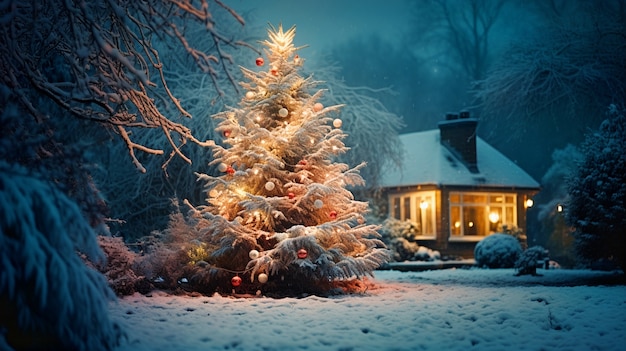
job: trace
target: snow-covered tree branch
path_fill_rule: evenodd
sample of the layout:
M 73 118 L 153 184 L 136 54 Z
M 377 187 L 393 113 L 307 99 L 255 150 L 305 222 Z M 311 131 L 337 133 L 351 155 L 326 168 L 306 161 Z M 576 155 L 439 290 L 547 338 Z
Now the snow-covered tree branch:
M 134 152 L 139 151 L 150 154 L 163 154 L 162 146 L 151 148 L 133 141 L 132 131 L 142 128 L 158 129 L 163 133 L 175 153 L 186 161 L 191 162 L 179 149 L 189 141 L 202 145 L 206 143 L 196 138 L 188 127 L 176 120 L 191 115 L 167 85 L 164 62 L 154 44 L 157 39 L 183 49 L 191 57 L 198 68 L 210 77 L 216 90 L 223 94 L 221 75 L 225 75 L 232 85 L 236 84 L 228 69 L 233 62 L 225 47 L 243 44 L 229 37 L 219 29 L 213 12 L 225 11 L 236 21 L 242 24 L 244 19 L 220 1 L 162 0 L 150 2 L 119 0 L 74 1 L 32 1 L 7 1 L 2 3 L 2 25 L 0 29 L 0 69 L 2 84 L 15 93 L 20 106 L 40 121 L 46 114 L 39 96 L 44 96 L 74 116 L 108 125 L 124 140 L 133 162 L 140 171 L 146 171 Z M 213 44 L 210 52 L 200 51 L 191 46 L 184 33 L 194 22 L 204 27 Z

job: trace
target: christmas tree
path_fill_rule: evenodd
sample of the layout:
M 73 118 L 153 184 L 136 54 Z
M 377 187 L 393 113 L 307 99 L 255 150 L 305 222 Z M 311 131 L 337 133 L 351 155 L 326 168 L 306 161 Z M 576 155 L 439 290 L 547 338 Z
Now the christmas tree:
M 320 83 L 299 74 L 304 61 L 297 53 L 301 47 L 294 47 L 295 26 L 286 31 L 269 26 L 269 39 L 262 42 L 268 62 L 262 57 L 255 59 L 259 71 L 241 68 L 247 82 L 240 83 L 247 92 L 238 106 L 213 116 L 220 121 L 216 129 L 224 137 L 222 145 L 213 145 L 213 164 L 221 172 L 217 177 L 199 173 L 199 179 L 207 183 L 208 205 L 193 209 L 207 240 L 188 254 L 199 262 L 189 273 L 195 286 L 204 284 L 205 289 L 218 291 L 233 290 L 238 293 L 277 293 L 282 294 L 327 293 L 340 289 L 351 291 L 363 286 L 363 279 L 388 260 L 388 252 L 378 237 L 378 226 L 365 223 L 364 215 L 368 210 L 368 203 L 356 200 L 348 187 L 364 185 L 359 170 L 364 164 L 353 167 L 332 160 L 348 149 L 341 140 L 346 136 L 341 129 L 341 120 L 337 116 L 341 105 L 325 107 L 319 102 L 325 90 L 312 91 Z

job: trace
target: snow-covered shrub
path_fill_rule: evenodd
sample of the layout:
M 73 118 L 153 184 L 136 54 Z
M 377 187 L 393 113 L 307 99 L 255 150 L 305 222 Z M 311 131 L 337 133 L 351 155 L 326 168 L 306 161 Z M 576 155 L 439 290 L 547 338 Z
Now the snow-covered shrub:
M 43 182 L 32 176 L 23 168 L 0 161 L 0 345 L 5 344 L 16 350 L 112 350 L 118 345 L 122 335 L 121 328 L 109 318 L 107 302 L 115 297 L 101 274 L 85 265 L 80 256 L 79 251 L 94 262 L 102 261 L 103 257 L 94 232 L 76 204 L 50 183 Z
M 497 233 L 486 237 L 477 243 L 474 251 L 474 255 L 477 265 L 481 267 L 496 268 L 510 268 L 514 267 L 515 263 L 522 251 L 519 241 L 513 236 L 506 234 Z
M 403 221 L 392 218 L 387 218 L 382 224 L 380 232 L 383 240 L 387 247 L 393 251 L 393 259 L 396 261 L 430 261 L 442 259 L 440 253 L 418 244 L 414 239 L 418 234 L 418 228 L 409 221 Z
M 544 247 L 538 246 L 532 246 L 521 253 L 515 263 L 515 267 L 517 271 L 517 275 L 537 275 L 536 270 L 539 261 L 547 258 L 546 251 Z
M 106 277 L 110 287 L 114 290 L 117 295 L 130 295 L 138 291 L 144 293 L 150 290 L 150 284 L 145 282 L 145 278 L 135 272 L 135 266 L 138 259 L 139 255 L 131 251 L 125 244 L 122 238 L 118 237 L 102 236 L 98 236 L 98 242 L 106 257 L 106 265 L 100 265 L 98 268 Z

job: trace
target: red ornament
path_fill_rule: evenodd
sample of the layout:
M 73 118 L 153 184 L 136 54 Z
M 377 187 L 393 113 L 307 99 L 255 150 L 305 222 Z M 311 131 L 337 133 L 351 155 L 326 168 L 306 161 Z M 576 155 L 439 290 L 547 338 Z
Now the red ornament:
M 291 192 L 288 193 L 288 198 L 291 199 L 293 199 L 295 196 L 295 194 Z
M 229 130 L 224 130 L 223 133 L 224 137 L 228 138 L 231 134 L 231 131 Z
M 273 76 L 277 76 L 278 74 L 278 73 L 277 69 L 271 69 L 270 72 Z
M 236 276 L 231 279 L 231 283 L 233 287 L 237 287 L 241 285 L 242 279 L 238 276 Z
M 304 160 L 299 161 L 299 165 L 306 166 L 307 164 L 307 160 L 303 159 Z
M 230 166 L 228 166 L 226 170 L 226 173 L 230 175 L 234 174 L 235 172 L 235 170 Z
M 263 66 L 264 64 L 264 59 L 262 57 L 258 57 L 255 62 L 257 66 Z
M 337 218 L 337 212 L 333 210 L 333 212 L 332 210 L 329 214 L 329 217 L 334 220 L 335 219 Z
M 302 248 L 297 251 L 297 256 L 299 259 L 303 259 L 307 258 L 308 254 L 307 250 L 303 248 Z

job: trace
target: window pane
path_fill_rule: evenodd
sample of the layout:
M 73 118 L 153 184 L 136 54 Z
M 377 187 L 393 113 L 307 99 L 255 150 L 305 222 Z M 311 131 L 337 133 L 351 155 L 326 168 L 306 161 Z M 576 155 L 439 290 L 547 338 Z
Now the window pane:
M 490 195 L 490 203 L 503 203 L 504 201 L 504 199 L 502 195 Z
M 461 223 L 462 223 L 460 207 L 458 206 L 451 206 L 450 211 L 450 231 L 451 235 L 457 235 L 457 236 L 461 235 Z
M 449 201 L 452 203 L 460 203 L 460 194 L 458 193 L 450 193 L 449 197 Z
M 502 216 L 503 218 L 502 208 L 500 207 L 491 207 L 490 210 L 488 217 L 489 221 L 489 233 L 494 233 L 498 231 L 499 226 L 502 222 L 503 220 Z
M 463 197 L 463 203 L 485 203 L 486 205 L 486 196 L 484 195 L 470 194 L 464 194 Z
M 486 235 L 486 208 L 483 206 L 463 206 L 463 225 L 464 235 Z
M 513 207 L 507 207 L 505 208 L 506 214 L 506 216 L 504 220 L 507 221 L 504 223 L 517 226 L 515 222 L 515 218 L 514 213 L 515 208 Z
M 411 212 L 411 198 L 409 197 L 403 197 L 403 217 L 405 217 L 401 219 L 405 219 L 410 220 Z
M 505 196 L 505 202 L 508 203 L 515 203 L 514 198 L 514 196 L 512 195 L 509 195 Z
M 393 218 L 397 219 L 401 219 L 400 216 L 401 216 L 400 211 L 400 198 L 398 197 L 394 197 L 392 200 L 392 214 Z

